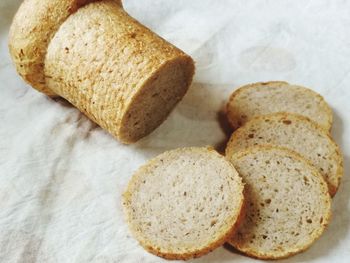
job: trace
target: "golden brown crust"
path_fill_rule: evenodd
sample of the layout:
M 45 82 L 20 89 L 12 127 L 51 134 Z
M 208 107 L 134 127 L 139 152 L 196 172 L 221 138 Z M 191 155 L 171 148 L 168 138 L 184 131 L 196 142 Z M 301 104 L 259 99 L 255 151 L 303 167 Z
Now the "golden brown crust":
M 245 215 L 244 190 L 244 185 L 242 182 L 242 192 L 241 197 L 239 201 L 239 209 L 231 219 L 231 222 L 227 223 L 228 229 L 221 229 L 221 233 L 220 237 L 213 241 L 209 244 L 202 248 L 184 253 L 179 254 L 179 253 L 164 252 L 159 248 L 156 247 L 148 240 L 143 239 L 136 235 L 136 231 L 133 230 L 133 226 L 130 221 L 131 216 L 127 207 L 129 203 L 130 205 L 134 185 L 137 184 L 138 178 L 134 175 L 130 180 L 128 184 L 127 189 L 123 195 L 124 212 L 125 212 L 126 219 L 133 233 L 140 244 L 144 249 L 151 253 L 164 258 L 174 260 L 186 260 L 199 257 L 208 253 L 227 242 L 234 234 L 243 220 Z M 184 150 L 203 151 L 213 152 L 225 160 L 226 158 L 217 152 L 211 147 L 202 148 L 192 147 L 187 147 L 185 148 L 180 148 L 173 150 L 180 152 Z M 158 156 L 148 162 L 140 168 L 140 172 L 147 169 L 151 165 L 158 162 Z M 234 169 L 235 169 L 233 165 L 229 162 L 226 162 Z M 161 155 L 167 154 L 166 152 Z
M 318 178 L 318 179 L 321 184 L 324 198 L 328 208 L 327 213 L 323 218 L 322 228 L 317 231 L 313 233 L 313 238 L 308 244 L 304 244 L 304 246 L 296 248 L 294 251 L 290 251 L 279 255 L 273 254 L 263 253 L 259 251 L 247 248 L 234 241 L 234 239 L 229 240 L 228 243 L 229 244 L 241 252 L 253 258 L 269 260 L 283 259 L 300 253 L 308 249 L 322 234 L 328 225 L 331 219 L 331 197 L 328 191 L 327 184 L 323 178 L 317 170 L 309 161 L 304 158 L 298 153 L 289 149 L 284 147 L 280 147 L 265 145 L 258 145 L 246 149 L 233 154 L 235 159 L 248 155 L 254 152 L 268 151 L 273 150 L 279 150 L 288 153 L 288 155 L 299 161 L 304 163 L 311 170 L 313 175 Z M 227 155 L 226 158 L 230 158 Z
M 343 156 L 339 146 L 334 140 L 331 135 L 329 131 L 325 129 L 317 123 L 309 118 L 305 116 L 299 114 L 283 112 L 274 113 L 270 114 L 257 116 L 253 118 L 248 122 L 240 128 L 235 131 L 231 136 L 228 143 L 225 151 L 225 155 L 232 155 L 232 147 L 229 145 L 236 140 L 241 139 L 241 133 L 243 133 L 244 127 L 246 125 L 250 125 L 251 123 L 258 122 L 266 118 L 288 118 L 292 117 L 298 119 L 302 121 L 306 121 L 316 130 L 320 133 L 324 134 L 329 141 L 330 144 L 333 145 L 336 150 L 337 162 L 337 171 L 336 176 L 338 183 L 334 185 L 327 181 L 328 189 L 329 187 L 329 192 L 332 197 L 336 194 L 337 191 L 344 173 Z
M 282 81 L 269 81 L 267 82 L 259 82 L 245 85 L 238 88 L 231 94 L 228 101 L 226 105 L 226 112 L 228 119 L 228 121 L 234 130 L 238 128 L 245 123 L 245 120 L 241 119 L 236 113 L 230 106 L 230 103 L 238 96 L 247 89 L 267 85 L 271 86 L 290 85 L 288 82 Z M 302 92 L 306 92 L 319 99 L 322 101 L 323 109 L 327 116 L 327 124 L 322 125 L 323 128 L 330 131 L 332 126 L 333 120 L 333 114 L 331 109 L 322 96 L 309 88 L 303 86 L 297 85 L 292 86 L 302 89 Z

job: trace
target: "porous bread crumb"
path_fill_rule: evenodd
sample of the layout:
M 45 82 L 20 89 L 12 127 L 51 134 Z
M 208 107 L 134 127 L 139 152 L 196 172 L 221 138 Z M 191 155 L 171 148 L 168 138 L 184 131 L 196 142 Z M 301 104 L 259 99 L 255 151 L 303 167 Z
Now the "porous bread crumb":
M 311 119 L 316 122 L 322 127 L 327 130 L 331 129 L 333 117 L 331 109 L 322 96 L 310 89 L 300 86 L 294 85 L 281 81 L 273 81 L 269 82 L 259 82 L 243 86 L 234 91 L 230 97 L 226 107 L 228 120 L 234 129 L 236 129 L 254 117 L 267 114 L 279 112 L 289 112 L 303 115 Z
M 237 249 L 250 256 L 263 259 L 277 259 L 287 257 L 305 250 L 320 236 L 329 222 L 331 211 L 331 200 L 327 190 L 327 185 L 317 170 L 300 156 L 289 150 L 280 148 L 256 146 L 234 154 L 227 156 L 242 177 L 245 184 L 246 212 L 246 217 L 229 243 Z
M 222 156 L 213 150 L 202 148 L 182 148 L 163 153 L 140 168 L 133 176 L 124 195 L 124 205 L 128 224 L 134 236 L 145 249 L 159 256 L 171 259 L 186 259 L 203 255 L 224 243 L 232 234 L 236 225 L 240 220 L 243 203 L 243 185 L 238 174 L 232 165 Z

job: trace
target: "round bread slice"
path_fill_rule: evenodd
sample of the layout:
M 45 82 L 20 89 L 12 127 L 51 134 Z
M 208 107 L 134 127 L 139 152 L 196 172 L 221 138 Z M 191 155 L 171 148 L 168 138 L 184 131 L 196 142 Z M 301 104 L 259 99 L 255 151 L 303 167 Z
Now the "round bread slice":
M 154 254 L 169 259 L 187 259 L 197 257 L 207 253 L 226 242 L 232 235 L 240 219 L 243 202 L 243 185 L 241 179 L 232 164 L 214 150 L 205 148 L 181 148 L 164 153 L 153 159 L 139 169 L 133 176 L 123 196 L 123 201 L 127 222 L 133 235 L 145 249 Z
M 227 104 L 227 116 L 230 123 L 235 130 L 253 117 L 278 112 L 290 112 L 303 115 L 311 119 L 327 130 L 331 130 L 332 120 L 332 111 L 321 95 L 307 88 L 301 86 L 291 85 L 289 83 L 280 81 L 276 81 L 272 82 L 261 82 L 243 86 L 233 92 Z
M 334 196 L 337 190 L 343 175 L 343 158 L 339 148 L 330 136 L 328 132 L 309 119 L 301 115 L 285 113 L 276 113 L 268 115 L 256 117 L 234 132 L 226 148 L 226 154 L 230 155 L 233 152 L 256 145 L 269 145 L 282 146 L 288 148 L 297 152 L 312 163 L 319 171 L 326 181 L 328 185 L 330 194 Z
M 263 259 L 277 259 L 287 257 L 305 250 L 321 235 L 330 220 L 331 210 L 331 200 L 324 180 L 317 170 L 298 154 L 289 150 L 281 148 L 256 146 L 252 148 L 227 156 L 242 177 L 245 184 L 246 217 L 229 243 L 240 251 L 250 256 Z

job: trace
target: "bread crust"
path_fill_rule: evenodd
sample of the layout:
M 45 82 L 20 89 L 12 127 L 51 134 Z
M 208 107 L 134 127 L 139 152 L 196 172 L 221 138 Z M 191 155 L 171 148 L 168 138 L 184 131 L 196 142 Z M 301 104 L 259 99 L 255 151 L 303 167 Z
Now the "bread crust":
M 309 243 L 305 244 L 302 246 L 298 247 L 292 251 L 278 255 L 274 254 L 263 253 L 259 251 L 247 248 L 234 241 L 234 239 L 229 240 L 228 243 L 229 244 L 238 250 L 250 257 L 258 259 L 273 260 L 282 259 L 287 258 L 300 253 L 308 249 L 322 234 L 326 228 L 329 224 L 332 216 L 331 211 L 331 197 L 328 191 L 327 184 L 323 178 L 314 166 L 307 160 L 298 153 L 289 149 L 284 147 L 280 147 L 265 145 L 257 145 L 238 152 L 229 157 L 227 156 L 225 157 L 229 159 L 232 158 L 236 159 L 250 154 L 256 152 L 268 151 L 275 150 L 281 151 L 286 153 L 293 158 L 303 163 L 311 170 L 313 175 L 318 178 L 322 188 L 324 201 L 327 205 L 327 213 L 323 216 L 323 220 L 322 227 L 313 233 L 312 238 Z
M 287 85 L 300 88 L 302 93 L 303 92 L 310 94 L 316 98 L 318 98 L 322 103 L 322 107 L 324 112 L 327 117 L 327 122 L 323 124 L 319 124 L 320 126 L 329 131 L 330 131 L 332 126 L 333 120 L 333 115 L 332 111 L 330 107 L 322 96 L 309 88 L 303 86 L 297 85 L 292 85 L 287 82 L 283 81 L 269 81 L 267 82 L 258 82 L 250 84 L 245 85 L 238 88 L 231 94 L 228 101 L 226 105 L 226 112 L 228 119 L 228 121 L 233 129 L 237 129 L 247 121 L 239 117 L 239 114 L 232 109 L 230 105 L 236 98 L 238 96 L 247 89 L 253 88 L 266 85 L 274 87 L 276 86 Z M 283 112 L 285 111 L 280 111 Z M 266 114 L 261 114 L 264 115 Z
M 303 122 L 307 122 L 316 130 L 320 133 L 324 135 L 331 145 L 335 148 L 336 156 L 337 167 L 337 171 L 335 175 L 337 179 L 337 184 L 332 184 L 326 180 L 328 186 L 330 195 L 333 197 L 336 193 L 338 189 L 342 179 L 344 172 L 343 156 L 339 146 L 334 140 L 331 135 L 329 131 L 325 129 L 317 123 L 305 116 L 299 114 L 283 112 L 274 113 L 265 115 L 257 116 L 253 118 L 244 125 L 236 130 L 231 136 L 226 148 L 225 154 L 228 155 L 232 154 L 233 149 L 229 146 L 232 145 L 234 141 L 243 140 L 243 136 L 246 127 L 262 120 L 276 118 L 274 119 L 292 118 Z M 293 151 L 292 149 L 288 148 L 289 149 Z
M 237 229 L 244 218 L 245 214 L 244 191 L 244 185 L 245 184 L 241 183 L 241 198 L 236 202 L 239 202 L 239 210 L 234 212 L 234 216 L 232 216 L 231 221 L 226 225 L 225 229 L 221 229 L 221 232 L 219 236 L 216 240 L 211 240 L 211 242 L 205 246 L 195 250 L 184 253 L 174 253 L 162 251 L 159 247 L 154 246 L 150 241 L 138 236 L 131 221 L 131 216 L 128 207 L 128 203 L 129 205 L 131 200 L 133 189 L 133 185 L 137 184 L 138 178 L 134 175 L 130 180 L 128 184 L 127 189 L 122 196 L 123 200 L 125 217 L 127 222 L 131 229 L 132 233 L 139 242 L 142 247 L 149 252 L 156 255 L 167 259 L 176 260 L 186 260 L 194 258 L 197 258 L 210 252 L 216 248 L 222 245 L 232 237 Z M 184 151 L 206 151 L 210 153 L 214 153 L 221 158 L 225 160 L 225 157 L 216 152 L 213 148 L 209 147 L 205 148 L 188 147 L 186 148 L 179 148 L 171 151 L 181 152 Z M 167 151 L 153 159 L 148 162 L 139 169 L 138 174 L 142 173 L 144 171 L 151 165 L 158 162 L 159 158 L 160 158 L 168 153 Z M 230 162 L 226 162 L 231 166 L 234 170 L 234 166 Z

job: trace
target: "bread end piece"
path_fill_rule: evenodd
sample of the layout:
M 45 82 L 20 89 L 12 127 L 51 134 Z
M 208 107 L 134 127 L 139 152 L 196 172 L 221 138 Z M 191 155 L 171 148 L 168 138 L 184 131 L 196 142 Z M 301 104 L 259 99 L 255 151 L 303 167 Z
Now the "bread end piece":
M 39 91 L 44 93 L 49 96 L 58 96 L 51 89 L 46 86 L 44 72 L 44 62 L 47 48 L 52 38 L 60 26 L 68 17 L 82 6 L 97 0 L 24 0 L 15 15 L 10 28 L 8 45 L 11 56 L 17 71 L 26 82 Z

